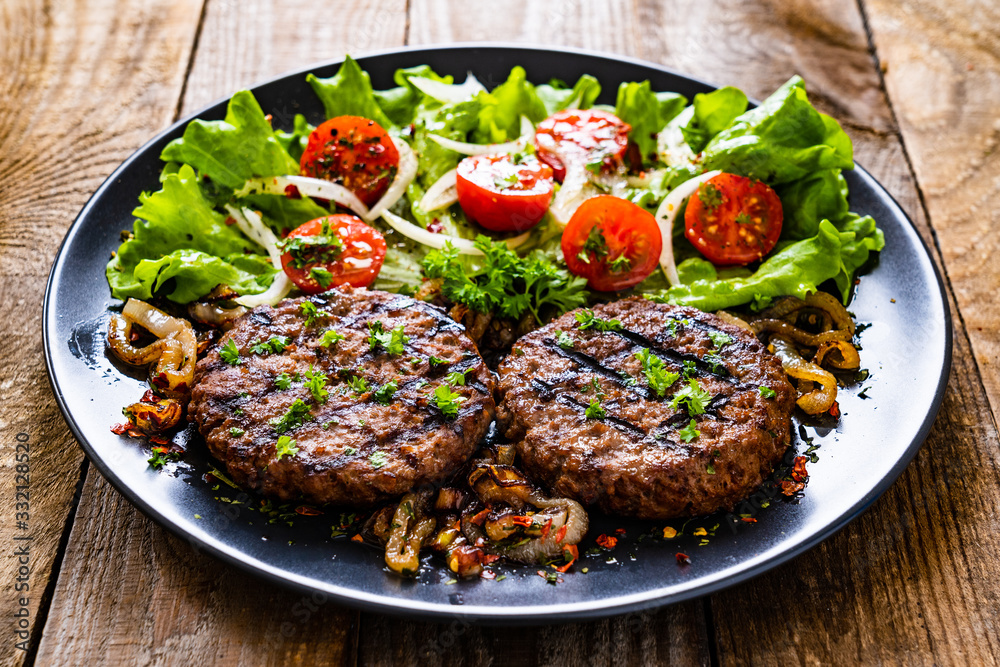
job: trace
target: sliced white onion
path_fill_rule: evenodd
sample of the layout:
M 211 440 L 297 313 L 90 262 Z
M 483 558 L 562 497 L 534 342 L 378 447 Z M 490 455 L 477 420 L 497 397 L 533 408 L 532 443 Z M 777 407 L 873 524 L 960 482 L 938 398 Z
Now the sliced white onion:
M 381 216 L 382 212 L 392 207 L 403 195 L 417 174 L 418 161 L 416 156 L 408 144 L 404 140 L 389 138 L 397 148 L 399 156 L 399 162 L 396 175 L 386 192 L 367 213 L 361 216 L 369 223 Z
M 534 135 L 534 126 L 527 117 L 521 116 L 521 135 L 515 140 L 497 144 L 479 144 L 457 141 L 429 133 L 428 137 L 444 148 L 466 155 L 502 154 L 515 152 L 526 145 Z
M 564 162 L 566 173 L 562 185 L 554 197 L 549 210 L 556 221 L 565 227 L 581 204 L 587 199 L 602 194 L 601 190 L 591 182 L 584 164 L 578 161 Z
M 281 263 L 281 253 L 277 246 L 278 239 L 270 229 L 263 222 L 260 216 L 255 212 L 248 208 L 237 209 L 227 204 L 226 209 L 230 216 L 235 220 L 238 227 L 247 237 L 253 240 L 266 249 L 273 267 L 278 271 L 268 289 L 260 294 L 245 295 L 235 299 L 236 303 L 251 308 L 261 305 L 274 305 L 286 297 L 291 289 L 292 284 L 283 270 Z
M 458 249 L 460 254 L 475 255 L 482 255 L 481 251 L 476 249 L 472 240 L 443 234 L 433 233 L 386 210 L 381 217 L 388 225 L 401 234 L 417 242 L 430 247 L 441 249 L 449 242 Z M 526 232 L 518 236 L 504 240 L 508 247 L 513 250 L 525 242 L 530 237 L 530 232 Z
M 485 91 L 485 87 L 468 71 L 466 81 L 461 84 L 447 84 L 427 78 L 415 76 L 409 77 L 409 81 L 420 91 L 436 100 L 446 103 L 453 104 L 469 99 L 481 91 Z
M 626 183 L 629 188 L 647 188 L 655 181 L 663 175 L 664 170 L 660 169 L 652 169 L 641 172 L 639 175 L 630 175 L 626 176 Z
M 678 212 L 684 200 L 691 196 L 701 184 L 722 173 L 718 169 L 700 175 L 681 184 L 667 195 L 655 213 L 655 217 L 660 228 L 662 241 L 662 248 L 659 262 L 670 285 L 676 285 L 680 283 L 673 251 L 673 226 Z
M 448 207 L 458 201 L 457 188 L 457 168 L 447 172 L 429 187 L 419 203 L 420 208 L 426 212 L 430 212 Z
M 295 186 L 301 195 L 326 199 L 334 202 L 351 210 L 360 217 L 364 218 L 369 212 L 368 208 L 353 192 L 338 184 L 326 180 L 302 176 L 289 175 L 250 180 L 239 190 L 234 193 L 237 198 L 253 194 L 269 194 L 286 195 L 286 188 L 290 185 Z

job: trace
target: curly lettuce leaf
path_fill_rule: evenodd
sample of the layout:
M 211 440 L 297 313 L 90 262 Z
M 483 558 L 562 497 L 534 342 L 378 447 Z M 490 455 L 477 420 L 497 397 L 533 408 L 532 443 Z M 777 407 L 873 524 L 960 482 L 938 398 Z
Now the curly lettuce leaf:
M 225 283 L 241 294 L 260 293 L 268 287 L 276 270 L 259 254 L 261 249 L 243 236 L 236 228 L 225 225 L 225 216 L 216 212 L 200 191 L 197 176 L 191 166 L 183 165 L 177 172 L 165 176 L 162 190 L 140 195 L 140 206 L 133 211 L 136 218 L 132 238 L 124 242 L 107 267 L 106 273 L 114 297 L 121 299 L 132 297 L 141 299 L 162 296 L 184 304 L 206 294 L 220 283 Z
M 313 199 L 306 197 L 295 199 L 280 195 L 258 194 L 244 197 L 240 201 L 241 205 L 247 206 L 260 212 L 265 223 L 276 232 L 283 236 L 289 231 L 308 221 L 331 214 L 328 210 L 317 204 Z
M 840 270 L 834 278 L 836 284 L 841 293 L 841 297 L 844 303 L 848 302 L 855 274 L 869 259 L 871 252 L 881 251 L 885 245 L 884 234 L 876 225 L 875 220 L 870 216 L 861 216 L 851 213 L 833 224 L 843 234 L 852 234 L 851 238 L 845 241 L 842 245 L 840 257 L 841 261 Z
M 824 170 L 853 168 L 853 151 L 850 139 L 835 120 L 817 111 L 808 100 L 802 79 L 796 75 L 764 101 L 760 106 L 737 117 L 731 126 L 718 133 L 705 147 L 702 166 L 704 170 L 718 169 L 763 180 L 772 186 L 792 182 L 813 173 Z
M 315 127 L 310 124 L 302 114 L 296 114 L 294 117 L 292 132 L 286 132 L 280 129 L 275 131 L 275 136 L 280 145 L 285 149 L 293 160 L 298 164 L 304 151 L 307 146 L 309 136 Z
M 420 106 L 427 103 L 427 96 L 409 80 L 413 77 L 420 77 L 448 84 L 453 84 L 453 77 L 437 75 L 427 64 L 414 67 L 399 69 L 394 73 L 394 81 L 398 86 L 382 91 L 374 91 L 374 97 L 381 108 L 394 124 L 401 127 L 413 122 Z
M 734 120 L 746 111 L 748 101 L 746 95 L 738 89 L 731 87 L 724 87 L 708 93 L 695 95 L 691 109 L 690 118 L 680 128 L 685 141 L 694 153 L 699 153 L 706 147 L 710 140 L 723 130 L 731 126 Z
M 307 80 L 323 104 L 327 119 L 344 115 L 361 116 L 375 121 L 384 128 L 391 128 L 393 124 L 380 106 L 375 96 L 368 73 L 362 70 L 355 60 L 348 55 L 336 74 L 329 78 L 319 78 L 311 73 L 306 76 Z
M 819 225 L 818 232 L 814 237 L 794 242 L 775 252 L 751 274 L 720 279 L 716 268 L 703 258 L 691 258 L 681 263 L 678 268 L 682 283 L 650 297 L 655 300 L 712 311 L 753 302 L 761 303 L 778 296 L 792 295 L 802 298 L 815 291 L 821 283 L 837 276 L 843 268 L 842 253 L 844 246 L 854 240 L 854 234 L 849 232 L 841 233 L 831 222 L 823 220 Z
M 657 140 L 656 135 L 676 116 L 682 111 L 687 103 L 686 98 L 676 93 L 653 92 L 649 80 L 641 82 L 623 83 L 619 86 L 614 113 L 632 127 L 629 138 L 638 145 L 644 160 L 655 158 Z
M 238 188 L 251 178 L 298 173 L 299 167 L 281 144 L 252 93 L 248 91 L 240 91 L 233 96 L 228 105 L 225 121 L 205 121 L 197 119 L 190 122 L 181 138 L 171 141 L 161 154 L 161 159 L 168 162 L 174 161 L 190 165 L 219 185 L 232 189 Z
M 589 109 L 595 102 L 601 91 L 601 87 L 597 79 L 590 75 L 584 73 L 578 80 L 571 89 L 559 80 L 537 86 L 535 91 L 545 107 L 547 116 L 565 109 Z
M 825 170 L 810 175 L 802 179 L 777 187 L 776 191 L 782 203 L 783 212 L 782 239 L 801 239 L 810 237 L 815 235 L 821 220 L 839 221 L 848 214 L 848 189 L 846 181 L 839 170 Z
M 520 134 L 520 117 L 525 115 L 535 124 L 549 116 L 546 107 L 533 86 L 527 79 L 525 69 L 517 65 L 511 71 L 507 80 L 489 92 L 480 92 L 476 98 L 481 106 L 477 125 L 472 141 L 479 143 L 496 143 L 508 141 L 517 138 Z

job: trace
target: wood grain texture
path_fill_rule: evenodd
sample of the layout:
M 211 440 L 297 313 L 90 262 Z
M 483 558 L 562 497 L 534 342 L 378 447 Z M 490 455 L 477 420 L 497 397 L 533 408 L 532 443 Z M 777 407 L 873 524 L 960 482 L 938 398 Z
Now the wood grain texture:
M 59 414 L 46 378 L 40 331 L 42 297 L 49 267 L 64 233 L 89 196 L 123 159 L 171 118 L 188 60 L 200 6 L 198 2 L 117 2 L 96 0 L 54 5 L 34 0 L 11 0 L 0 5 L 0 209 L 0 308 L 5 315 L 6 344 L 0 375 L 0 513 L 0 538 L 5 546 L 0 561 L 4 618 L 20 609 L 20 597 L 28 599 L 30 647 L 37 647 L 40 630 L 35 617 L 47 604 L 53 568 L 81 472 L 82 453 Z M 19 433 L 30 445 L 30 481 L 27 529 L 17 527 L 24 506 L 16 506 L 15 450 Z M 14 537 L 30 537 L 29 591 L 15 591 L 16 573 L 21 565 L 14 553 Z M 15 647 L 14 622 L 5 620 L 0 664 L 19 665 L 28 653 Z
M 885 75 L 885 84 L 916 175 L 918 179 L 956 297 L 991 404 L 994 421 L 1000 409 L 1000 302 L 995 294 L 1000 283 L 1000 141 L 1000 4 L 967 0 L 920 0 L 904 3 L 881 0 L 871 0 L 864 3 Z
M 345 664 L 354 662 L 358 612 L 336 606 L 324 598 L 292 593 L 257 580 L 194 551 L 187 543 L 172 537 L 141 514 L 108 485 L 95 469 L 89 470 L 39 651 L 38 664 L 63 665 L 84 654 L 96 664 L 308 664 Z M 405 1 L 377 0 L 346 5 L 338 21 L 318 22 L 311 2 L 290 2 L 211 0 L 206 9 L 183 99 L 178 85 L 169 107 L 186 113 L 242 87 L 313 61 L 341 57 L 346 53 L 402 45 L 405 28 Z M 358 25 L 373 26 L 370 32 L 355 30 Z

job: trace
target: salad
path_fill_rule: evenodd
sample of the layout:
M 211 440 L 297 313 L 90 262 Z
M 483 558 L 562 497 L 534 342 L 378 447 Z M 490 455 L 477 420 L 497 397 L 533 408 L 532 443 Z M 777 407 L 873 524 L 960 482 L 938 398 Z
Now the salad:
M 233 95 L 223 121 L 195 120 L 163 150 L 159 190 L 141 194 L 134 227 L 106 268 L 114 297 L 210 306 L 216 311 L 276 303 L 294 290 L 311 294 L 344 284 L 417 294 L 431 284 L 455 305 L 534 327 L 584 303 L 635 293 L 660 301 L 711 311 L 745 305 L 758 311 L 779 296 L 805 297 L 829 280 L 846 304 L 857 272 L 885 242 L 873 218 L 850 212 L 843 170 L 853 168 L 851 141 L 837 122 L 811 106 L 801 79 L 795 76 L 753 110 L 742 92 L 729 86 L 688 100 L 676 93 L 654 91 L 648 81 L 620 84 L 613 106 L 597 103 L 603 88 L 587 74 L 571 85 L 558 81 L 534 86 L 522 67 L 514 67 L 506 81 L 489 92 L 470 74 L 461 84 L 424 66 L 397 70 L 393 89 L 376 91 L 357 62 L 348 57 L 333 78 L 307 77 L 329 119 L 315 128 L 300 114 L 289 129 L 274 128 L 249 90 Z

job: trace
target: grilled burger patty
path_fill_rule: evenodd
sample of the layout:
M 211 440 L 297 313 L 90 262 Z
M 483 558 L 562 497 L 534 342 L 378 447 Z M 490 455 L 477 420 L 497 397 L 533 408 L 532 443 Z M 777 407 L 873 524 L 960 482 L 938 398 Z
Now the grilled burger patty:
M 706 514 L 733 506 L 759 485 L 772 471 L 790 443 L 790 419 L 795 396 L 780 363 L 751 333 L 695 309 L 656 304 L 639 296 L 595 307 L 589 329 L 575 317 L 591 311 L 572 311 L 521 339 L 500 366 L 498 421 L 501 433 L 517 443 L 524 470 L 558 496 L 567 496 L 610 513 L 657 519 Z M 643 351 L 653 382 L 644 370 Z
M 401 495 L 421 484 L 442 482 L 469 458 L 495 417 L 494 378 L 462 328 L 437 307 L 401 295 L 347 287 L 312 297 L 286 300 L 273 307 L 259 306 L 242 318 L 197 365 L 188 418 L 197 424 L 213 456 L 222 461 L 236 483 L 280 499 L 366 507 Z M 462 401 L 436 401 L 435 391 L 442 386 Z M 407 340 L 393 340 L 393 330 L 400 326 Z

